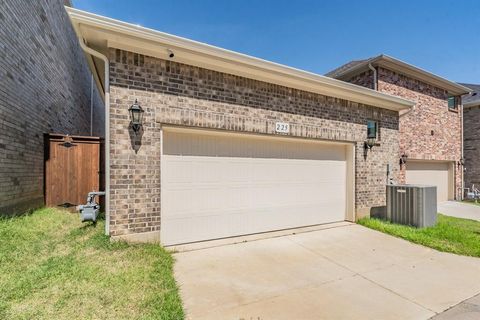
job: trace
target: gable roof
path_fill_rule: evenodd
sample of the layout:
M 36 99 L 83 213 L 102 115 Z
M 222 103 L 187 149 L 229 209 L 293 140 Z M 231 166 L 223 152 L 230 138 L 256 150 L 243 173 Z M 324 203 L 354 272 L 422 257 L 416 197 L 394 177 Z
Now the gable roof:
M 466 86 L 470 88 L 471 88 L 472 92 L 463 96 L 462 97 L 462 103 L 464 107 L 471 107 L 475 106 L 480 105 L 480 84 L 468 84 L 462 83 L 462 85 Z
M 336 78 L 349 70 L 370 60 L 372 58 L 366 58 L 368 59 L 358 60 L 354 60 L 347 63 L 325 74 L 325 76 Z
M 415 105 L 412 101 L 313 73 L 228 50 L 147 28 L 94 14 L 69 7 L 65 7 L 76 33 L 80 40 L 86 42 L 88 46 L 104 54 L 108 54 L 108 48 L 115 48 L 138 53 L 162 59 L 169 60 L 169 52 L 175 52 L 173 60 L 177 62 L 276 84 L 360 103 L 397 111 L 407 109 Z M 104 68 L 101 62 L 90 64 L 92 71 L 101 75 L 103 71 L 96 68 Z
M 368 70 L 370 64 L 373 66 L 380 66 L 406 75 L 446 90 L 453 95 L 461 95 L 470 93 L 471 89 L 460 84 L 456 83 L 412 65 L 384 54 L 362 60 L 352 61 L 327 73 L 326 76 L 345 81 L 356 75 Z

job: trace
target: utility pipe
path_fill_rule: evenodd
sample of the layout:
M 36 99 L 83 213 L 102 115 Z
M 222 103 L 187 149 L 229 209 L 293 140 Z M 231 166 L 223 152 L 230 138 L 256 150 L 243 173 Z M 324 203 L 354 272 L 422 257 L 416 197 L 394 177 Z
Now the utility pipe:
M 373 80 L 374 88 L 373 88 L 376 92 L 378 88 L 377 87 L 377 70 L 373 67 L 371 63 L 368 64 L 369 69 L 373 71 L 374 82 Z
M 93 136 L 93 73 L 91 76 L 91 80 L 90 101 L 90 136 Z
M 89 47 L 84 43 L 83 39 L 79 38 L 79 42 L 82 49 L 87 53 L 100 59 L 104 61 L 105 69 L 104 79 L 105 101 L 105 168 L 105 234 L 109 236 L 110 214 L 109 210 L 110 208 L 110 131 L 109 116 L 110 112 L 109 107 L 110 103 L 109 72 L 109 61 L 107 57 L 100 52 L 96 51 Z

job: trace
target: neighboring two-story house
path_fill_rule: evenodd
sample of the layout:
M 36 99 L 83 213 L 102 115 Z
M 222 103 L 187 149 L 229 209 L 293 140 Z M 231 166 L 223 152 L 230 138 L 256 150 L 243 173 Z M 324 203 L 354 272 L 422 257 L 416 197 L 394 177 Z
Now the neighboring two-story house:
M 327 76 L 373 89 L 388 94 L 408 99 L 416 103 L 414 108 L 400 113 L 399 122 L 399 144 L 398 163 L 400 170 L 397 183 L 437 185 L 437 197 L 439 202 L 461 198 L 463 185 L 462 130 L 462 117 L 461 96 L 468 93 L 470 89 L 465 86 L 448 80 L 397 59 L 384 55 L 380 55 L 369 59 L 350 62 L 328 73 Z M 382 144 L 382 138 L 378 137 L 379 143 Z
M 464 113 L 463 129 L 464 133 L 464 149 L 465 169 L 464 176 L 466 188 L 472 188 L 472 184 L 478 189 L 480 189 L 480 84 L 462 84 L 473 90 L 470 94 L 464 95 L 462 98 Z

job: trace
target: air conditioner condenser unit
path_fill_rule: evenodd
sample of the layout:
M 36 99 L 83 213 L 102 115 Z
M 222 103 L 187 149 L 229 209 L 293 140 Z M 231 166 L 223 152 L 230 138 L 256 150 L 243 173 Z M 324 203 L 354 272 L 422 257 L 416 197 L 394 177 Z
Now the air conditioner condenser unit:
M 394 223 L 409 225 L 421 228 L 435 225 L 437 220 L 437 186 L 413 185 L 387 185 L 387 219 Z

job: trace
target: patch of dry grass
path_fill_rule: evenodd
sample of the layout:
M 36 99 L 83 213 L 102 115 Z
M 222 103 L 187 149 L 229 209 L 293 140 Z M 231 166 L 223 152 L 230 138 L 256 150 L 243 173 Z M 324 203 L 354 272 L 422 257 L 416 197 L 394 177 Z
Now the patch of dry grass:
M 183 312 L 177 286 L 173 277 L 173 258 L 161 246 L 152 244 L 129 244 L 122 242 L 111 242 L 103 233 L 104 224 L 100 221 L 96 226 L 80 223 L 78 215 L 56 209 L 49 208 L 39 210 L 30 215 L 0 220 L 0 319 L 176 319 L 183 319 Z

